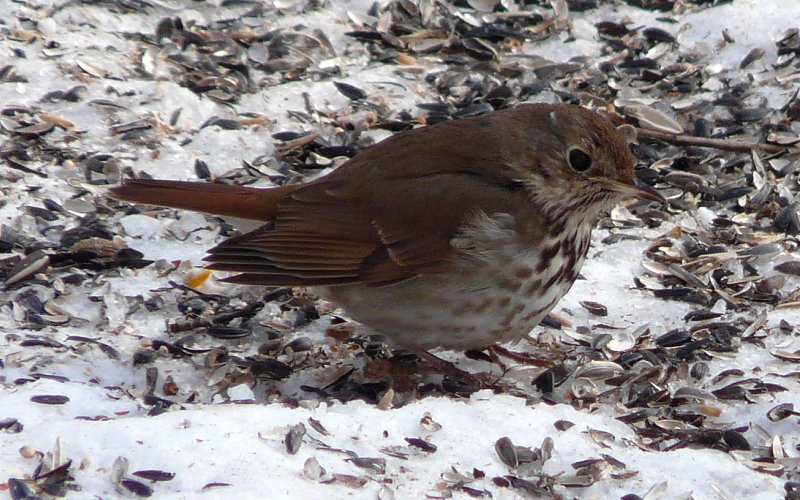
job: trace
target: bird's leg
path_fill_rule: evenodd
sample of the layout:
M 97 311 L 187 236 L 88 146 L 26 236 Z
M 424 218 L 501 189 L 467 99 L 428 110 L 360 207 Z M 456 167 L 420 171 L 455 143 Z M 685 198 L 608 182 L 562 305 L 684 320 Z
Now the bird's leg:
M 453 363 L 439 357 L 424 349 L 412 347 L 406 349 L 413 353 L 419 358 L 433 367 L 439 373 L 457 378 L 472 376 L 473 374 L 459 368 Z
M 451 378 L 468 386 L 478 389 L 488 388 L 493 389 L 498 389 L 497 383 L 500 377 L 489 372 L 479 373 L 473 373 L 460 369 L 454 364 L 435 355 L 424 349 L 411 347 L 407 347 L 407 349 L 433 368 L 437 372 Z
M 493 344 L 486 349 L 489 355 L 496 363 L 502 367 L 506 366 L 499 360 L 500 356 L 510 359 L 518 363 L 531 366 L 546 367 L 551 367 L 555 365 L 551 359 L 543 359 L 528 353 L 518 352 L 512 351 L 498 344 Z
M 485 355 L 489 358 L 491 362 L 499 366 L 504 373 L 508 371 L 509 367 L 501 360 L 499 354 L 492 348 L 496 345 L 494 344 L 486 348 L 486 352 Z M 482 353 L 483 355 L 483 351 L 479 351 Z

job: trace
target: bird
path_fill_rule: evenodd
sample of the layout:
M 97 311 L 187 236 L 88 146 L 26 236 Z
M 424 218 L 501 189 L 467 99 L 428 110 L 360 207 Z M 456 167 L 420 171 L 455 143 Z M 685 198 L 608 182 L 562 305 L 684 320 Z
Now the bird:
M 467 351 L 518 340 L 530 333 L 572 287 L 587 256 L 592 230 L 603 213 L 627 196 L 664 203 L 658 192 L 635 181 L 634 159 L 625 136 L 601 114 L 578 105 L 525 103 L 473 117 L 445 121 L 400 132 L 367 148 L 328 174 L 308 182 L 263 188 L 216 183 L 132 178 L 109 190 L 112 197 L 130 202 L 164 206 L 256 221 L 260 228 L 228 239 L 209 250 L 206 260 L 209 269 L 236 273 L 222 280 L 247 285 L 309 287 L 314 293 L 342 307 L 349 316 L 401 348 L 423 353 L 436 349 Z

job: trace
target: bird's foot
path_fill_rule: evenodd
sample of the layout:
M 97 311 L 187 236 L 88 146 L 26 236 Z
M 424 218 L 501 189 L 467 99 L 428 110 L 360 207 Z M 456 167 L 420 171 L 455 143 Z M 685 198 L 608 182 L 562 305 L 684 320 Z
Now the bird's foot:
M 463 393 L 461 392 L 471 393 L 483 389 L 491 389 L 495 391 L 502 391 L 502 388 L 498 385 L 500 377 L 496 374 L 489 372 L 472 373 L 459 368 L 454 364 L 435 355 L 423 349 L 410 349 L 417 357 L 434 369 L 434 371 L 445 376 L 445 381 L 442 385 L 450 389 L 454 392 Z

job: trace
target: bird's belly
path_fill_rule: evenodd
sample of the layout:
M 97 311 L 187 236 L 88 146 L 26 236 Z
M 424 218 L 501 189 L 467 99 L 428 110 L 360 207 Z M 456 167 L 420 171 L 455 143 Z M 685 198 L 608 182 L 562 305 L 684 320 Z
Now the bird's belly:
M 482 348 L 494 343 L 518 340 L 534 329 L 570 288 L 578 271 L 564 268 L 564 259 L 559 255 L 550 259 L 543 270 L 537 255 L 517 254 L 515 259 L 510 259 L 502 266 L 478 266 L 458 272 L 421 276 L 391 286 L 379 287 L 352 285 L 318 289 L 319 293 L 341 306 L 354 319 L 384 335 L 395 345 L 427 349 L 440 348 L 458 350 Z M 580 267 L 583 257 L 571 261 L 572 267 Z

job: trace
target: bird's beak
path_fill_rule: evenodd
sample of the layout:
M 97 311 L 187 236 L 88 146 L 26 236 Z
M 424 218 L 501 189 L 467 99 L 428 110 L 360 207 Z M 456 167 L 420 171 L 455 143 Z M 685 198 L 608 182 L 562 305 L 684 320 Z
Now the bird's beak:
M 664 205 L 668 205 L 666 199 L 656 190 L 652 187 L 641 182 L 637 179 L 631 184 L 605 179 L 599 180 L 605 188 L 626 197 L 634 197 L 658 202 Z

